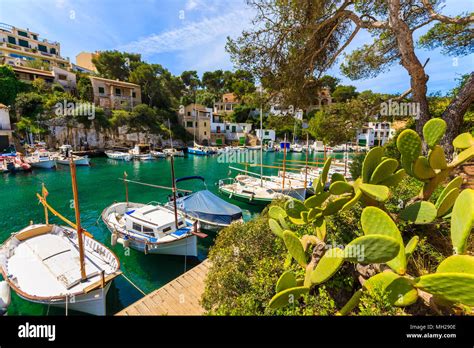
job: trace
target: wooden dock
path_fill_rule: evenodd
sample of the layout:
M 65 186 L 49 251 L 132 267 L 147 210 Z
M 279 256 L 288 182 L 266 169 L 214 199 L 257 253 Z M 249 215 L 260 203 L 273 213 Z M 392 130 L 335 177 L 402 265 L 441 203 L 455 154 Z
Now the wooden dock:
M 189 316 L 196 315 L 202 315 L 204 311 L 200 304 L 201 297 L 204 291 L 204 283 L 210 264 L 209 259 L 206 260 L 170 282 L 139 300 L 116 314 L 117 315 L 185 315 Z

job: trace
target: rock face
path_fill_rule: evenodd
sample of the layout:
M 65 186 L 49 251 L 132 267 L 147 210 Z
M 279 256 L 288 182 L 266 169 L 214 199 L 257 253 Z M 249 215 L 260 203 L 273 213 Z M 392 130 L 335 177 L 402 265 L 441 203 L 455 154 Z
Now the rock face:
M 124 145 L 131 146 L 138 143 L 146 143 L 153 144 L 157 146 L 168 146 L 170 143 L 169 139 L 164 139 L 159 135 L 140 133 L 129 133 L 127 127 L 121 127 L 117 130 L 104 130 L 92 128 L 86 128 L 80 124 L 72 127 L 64 125 L 50 125 L 50 134 L 46 136 L 46 141 L 49 147 L 56 148 L 63 144 L 71 144 L 77 150 L 81 150 L 86 148 L 95 149 L 103 149 L 112 147 L 118 145 Z M 173 141 L 174 146 L 182 146 L 182 141 L 178 140 Z

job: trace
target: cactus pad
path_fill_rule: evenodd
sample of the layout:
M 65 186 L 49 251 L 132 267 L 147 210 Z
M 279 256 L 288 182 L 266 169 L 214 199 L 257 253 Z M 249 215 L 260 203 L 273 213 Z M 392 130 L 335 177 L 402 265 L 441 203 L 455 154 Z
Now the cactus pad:
M 384 153 L 384 148 L 382 147 L 374 147 L 366 155 L 362 165 L 362 171 L 361 175 L 363 182 L 368 183 L 372 174 L 375 169 L 379 164 Z
M 453 207 L 451 218 L 451 239 L 454 250 L 458 254 L 463 254 L 466 250 L 468 238 L 474 223 L 474 190 L 470 189 L 464 189 L 459 195 Z
M 421 154 L 422 144 L 421 140 L 418 134 L 414 131 L 410 129 L 406 129 L 400 133 L 397 139 L 397 147 L 399 151 L 406 161 L 411 162 L 415 161 Z
M 351 200 L 350 200 L 342 207 L 340 211 L 344 211 L 348 210 L 354 206 L 359 200 L 362 195 L 362 191 L 361 193 L 360 189 L 357 189 L 354 195 Z
M 452 255 L 441 262 L 436 271 L 438 273 L 463 273 L 474 274 L 474 257 L 469 255 Z
M 329 170 L 331 165 L 332 159 L 331 157 L 328 157 L 323 167 L 320 178 L 320 181 L 323 187 L 324 187 L 325 183 L 327 182 Z
M 308 210 L 302 202 L 298 200 L 294 199 L 289 199 L 285 204 L 285 210 L 289 218 L 290 217 L 291 217 L 295 219 L 301 219 L 301 212 L 306 211 Z
M 359 289 L 352 296 L 349 300 L 343 307 L 336 315 L 342 315 L 342 316 L 346 315 L 352 311 L 359 304 L 363 291 Z
M 452 168 L 458 166 L 474 158 L 474 146 L 472 146 L 459 153 L 459 154 L 453 162 L 448 165 Z
M 416 248 L 418 244 L 419 238 L 418 236 L 413 236 L 415 237 L 412 237 L 405 247 L 405 254 L 406 258 L 410 257 Z
M 332 215 L 336 213 L 341 210 L 344 205 L 352 199 L 351 195 L 348 197 L 342 197 L 335 199 L 335 200 L 328 203 L 323 211 L 323 215 L 326 216 Z
M 364 288 L 372 294 L 377 289 L 383 291 L 388 295 L 388 299 L 391 304 L 397 306 L 407 306 L 415 303 L 418 297 L 417 291 L 408 279 L 400 276 L 390 271 L 386 271 L 375 275 L 370 278 L 364 283 Z
M 412 222 L 416 224 L 424 224 L 431 223 L 437 216 L 437 210 L 434 204 L 430 202 L 424 201 L 418 201 L 406 207 L 401 211 L 400 216 L 403 220 Z
M 305 200 L 304 204 L 308 209 L 316 207 L 320 207 L 325 200 L 330 196 L 330 192 L 321 192 L 321 193 L 314 195 L 310 197 Z
M 379 202 L 383 202 L 387 200 L 389 198 L 390 192 L 388 187 L 386 186 L 380 185 L 376 185 L 363 183 L 359 187 L 362 192 L 369 197 Z
M 386 264 L 396 272 L 400 274 L 404 274 L 406 270 L 406 261 L 405 250 L 401 234 L 393 219 L 386 213 L 382 210 L 376 207 L 365 207 L 361 216 L 361 225 L 365 235 L 375 235 L 373 234 L 385 235 L 394 238 L 400 245 L 399 251 L 396 257 L 386 263 Z
M 384 160 L 376 167 L 371 176 L 369 183 L 373 184 L 377 184 L 386 179 L 391 175 L 393 174 L 396 169 L 397 169 L 399 164 L 397 160 L 395 159 L 390 158 Z
M 334 195 L 340 195 L 345 193 L 349 193 L 353 192 L 353 186 L 348 183 L 344 181 L 336 181 L 330 185 L 329 192 Z
M 322 216 L 322 209 L 315 207 L 316 208 L 311 208 L 307 216 L 307 220 L 310 222 L 311 222 L 317 219 L 321 216 Z
M 406 174 L 405 169 L 401 169 L 399 170 L 382 181 L 378 184 L 390 187 L 398 185 L 405 176 Z
M 384 263 L 389 261 L 396 257 L 400 249 L 400 243 L 393 238 L 385 235 L 367 235 L 365 236 L 359 237 L 351 241 L 344 250 L 344 258 L 347 260 L 364 264 L 373 263 Z
M 277 309 L 294 303 L 303 295 L 309 293 L 309 288 L 302 286 L 300 287 L 295 287 L 284 290 L 276 294 L 271 300 L 268 306 L 273 309 Z
M 432 178 L 436 176 L 436 172 L 432 169 L 429 163 L 427 158 L 423 156 L 419 156 L 415 161 L 413 165 L 412 170 L 413 173 L 416 178 L 422 180 L 426 180 Z
M 326 252 L 317 264 L 316 268 L 312 271 L 310 280 L 312 284 L 320 284 L 326 281 L 330 278 L 335 274 L 342 264 L 344 260 L 344 253 L 342 249 L 337 248 L 333 248 L 326 251 Z
M 425 275 L 415 279 L 415 287 L 454 303 L 460 303 L 469 306 L 474 306 L 474 274 L 458 273 L 435 273 L 431 274 Z
M 291 271 L 285 271 L 280 277 L 277 282 L 276 287 L 276 293 L 278 293 L 287 289 L 296 287 L 297 283 L 295 274 Z
M 333 183 L 339 181 L 343 181 L 345 182 L 346 180 L 343 174 L 339 173 L 333 173 L 331 177 L 331 182 Z
M 269 210 L 269 214 L 270 218 L 272 218 L 276 220 L 279 220 L 280 217 L 284 217 L 283 218 L 287 217 L 287 215 L 284 209 L 278 206 L 271 206 Z
M 269 220 L 269 226 L 272 232 L 276 235 L 281 238 L 283 238 L 283 230 L 280 225 L 277 221 L 271 218 Z
M 426 122 L 423 128 L 423 133 L 424 139 L 430 148 L 432 148 L 437 145 L 444 135 L 446 130 L 447 124 L 443 119 L 439 118 L 434 118 Z
M 438 145 L 435 145 L 429 153 L 428 157 L 428 161 L 431 168 L 436 169 L 440 169 L 442 170 L 447 168 L 447 164 L 444 151 L 442 147 Z
M 288 250 L 292 256 L 302 267 L 306 267 L 306 255 L 302 244 L 300 240 L 293 232 L 289 231 L 284 231 L 283 234 L 283 239 L 286 246 Z
M 445 195 L 444 195 L 442 199 L 438 199 L 435 205 L 437 209 L 437 217 L 441 217 L 449 213 L 459 195 L 460 191 L 458 188 L 453 188 L 452 190 Z
M 460 149 L 464 149 L 474 146 L 474 139 L 470 133 L 463 133 L 459 135 L 453 140 L 453 146 L 456 148 Z

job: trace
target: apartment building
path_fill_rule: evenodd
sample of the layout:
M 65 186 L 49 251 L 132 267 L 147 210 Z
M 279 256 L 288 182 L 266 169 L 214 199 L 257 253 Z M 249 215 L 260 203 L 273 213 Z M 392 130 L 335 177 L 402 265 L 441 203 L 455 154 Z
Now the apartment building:
M 211 141 L 211 124 L 212 108 L 206 108 L 204 105 L 192 103 L 184 107 L 178 114 L 178 118 L 179 122 L 186 130 L 186 131 L 194 136 L 197 143 L 205 145 L 209 145 Z
M 363 127 L 357 131 L 357 144 L 360 146 L 376 146 L 383 145 L 394 136 L 396 130 L 392 128 L 390 122 L 369 122 Z
M 94 98 L 94 104 L 103 108 L 112 109 L 121 109 L 130 110 L 135 106 L 141 103 L 141 89 L 139 85 L 122 81 L 103 78 L 95 76 L 89 76 L 92 85 Z
M 234 93 L 226 93 L 222 95 L 222 100 L 214 104 L 214 113 L 218 115 L 222 115 L 228 113 L 232 113 L 235 107 L 240 104 L 240 102 L 237 97 Z
M 39 69 L 31 68 L 19 65 L 20 66 L 15 65 L 11 67 L 15 73 L 16 77 L 24 82 L 30 83 L 37 79 L 43 79 L 48 85 L 52 85 L 54 83 L 60 84 L 64 89 L 64 90 L 69 92 L 74 93 L 76 86 L 76 75 L 70 71 L 54 66 L 53 66 L 51 71 Z
M 256 135 L 259 140 L 262 139 L 263 143 L 266 143 L 270 141 L 274 142 L 276 138 L 276 135 L 275 130 L 269 129 L 263 129 L 263 131 L 260 129 L 255 129 Z
M 38 33 L 30 31 L 29 29 L 21 29 L 5 23 L 0 23 L 0 57 L 4 57 L 5 64 L 16 65 L 24 65 L 27 61 L 38 60 L 51 65 L 66 68 L 70 65 L 69 59 L 61 57 L 60 52 L 60 44 L 40 37 Z
M 12 142 L 13 142 L 12 136 L 13 130 L 12 132 L 11 126 L 8 107 L 3 104 L 0 103 L 0 153 L 1 153 L 6 149 L 7 149 Z
M 85 69 L 88 71 L 96 73 L 98 72 L 96 67 L 92 61 L 93 59 L 98 57 L 99 56 L 99 52 L 97 51 L 93 53 L 89 52 L 85 52 L 83 51 L 76 55 L 76 66 L 80 68 Z

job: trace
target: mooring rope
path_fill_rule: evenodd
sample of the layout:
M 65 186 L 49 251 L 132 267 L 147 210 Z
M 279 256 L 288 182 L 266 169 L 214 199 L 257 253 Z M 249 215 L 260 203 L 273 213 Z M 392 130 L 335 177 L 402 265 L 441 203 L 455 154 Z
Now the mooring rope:
M 121 275 L 133 286 L 141 293 L 145 296 L 148 295 L 143 291 L 136 285 L 123 273 Z

